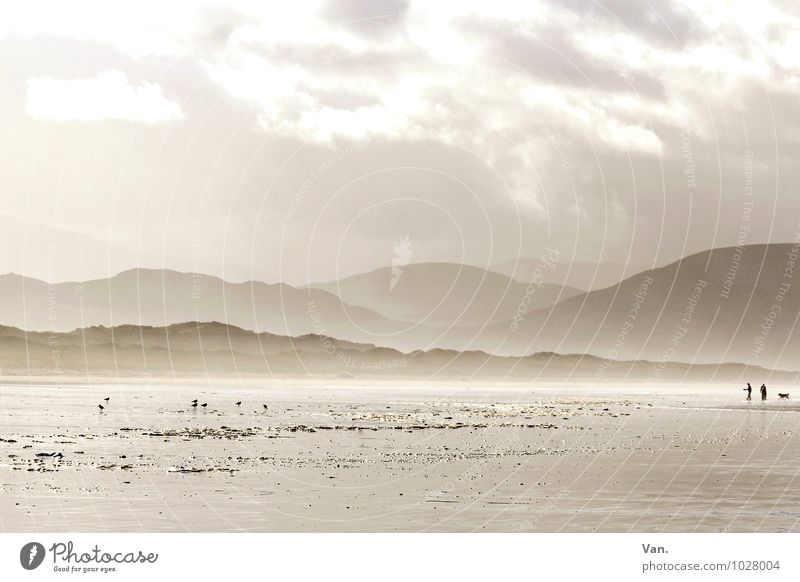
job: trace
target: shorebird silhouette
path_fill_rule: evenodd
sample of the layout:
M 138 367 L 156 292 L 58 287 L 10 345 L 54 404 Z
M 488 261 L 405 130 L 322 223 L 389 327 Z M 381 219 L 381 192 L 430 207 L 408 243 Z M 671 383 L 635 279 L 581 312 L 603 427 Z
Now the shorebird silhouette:
M 242 403 L 242 401 L 237 401 L 235 404 L 238 406 L 240 406 Z
M 198 405 L 196 399 L 191 405 L 191 407 L 196 408 Z
M 193 398 L 192 403 L 197 403 L 198 401 L 198 399 L 194 399 Z
M 103 400 L 106 402 L 108 402 L 110 399 L 110 397 L 105 397 Z
M 104 406 L 102 404 L 98 404 L 99 409 L 102 411 L 104 410 Z
M 206 406 L 207 408 L 207 403 L 204 403 L 200 405 L 205 408 Z
M 268 410 L 268 406 L 265 404 L 263 404 L 263 406 L 264 410 Z

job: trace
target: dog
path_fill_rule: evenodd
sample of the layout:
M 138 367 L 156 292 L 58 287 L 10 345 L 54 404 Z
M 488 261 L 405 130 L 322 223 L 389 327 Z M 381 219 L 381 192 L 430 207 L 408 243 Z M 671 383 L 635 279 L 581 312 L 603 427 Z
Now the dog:
M 789 393 L 778 393 L 779 399 L 780 400 L 786 399 L 787 401 L 789 398 Z

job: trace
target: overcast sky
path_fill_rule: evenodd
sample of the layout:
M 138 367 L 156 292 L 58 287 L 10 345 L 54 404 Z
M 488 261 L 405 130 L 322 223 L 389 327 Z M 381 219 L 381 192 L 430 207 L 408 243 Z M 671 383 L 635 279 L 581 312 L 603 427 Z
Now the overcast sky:
M 798 143 L 800 137 L 800 6 L 796 2 L 642 1 L 492 1 L 191 2 L 55 2 L 0 4 L 0 241 L 4 246 L 0 269 L 52 280 L 89 279 L 137 266 L 207 272 L 235 280 L 255 279 L 299 284 L 388 265 L 399 255 L 409 261 L 460 261 L 483 266 L 518 256 L 539 257 L 547 246 L 560 250 L 563 259 L 659 264 L 699 250 L 743 242 L 791 241 L 800 230 Z

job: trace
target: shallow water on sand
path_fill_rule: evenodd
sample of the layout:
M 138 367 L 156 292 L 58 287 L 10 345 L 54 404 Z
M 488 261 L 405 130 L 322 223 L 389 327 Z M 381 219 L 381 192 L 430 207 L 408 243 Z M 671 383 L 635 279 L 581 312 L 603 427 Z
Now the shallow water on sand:
M 445 386 L 279 386 L 71 385 L 0 385 L 0 531 L 798 531 L 800 515 L 800 405 L 778 399 L 774 388 L 768 402 L 746 402 L 738 388 L 711 386 L 551 386 L 476 388 Z M 194 397 L 208 407 L 190 408 Z

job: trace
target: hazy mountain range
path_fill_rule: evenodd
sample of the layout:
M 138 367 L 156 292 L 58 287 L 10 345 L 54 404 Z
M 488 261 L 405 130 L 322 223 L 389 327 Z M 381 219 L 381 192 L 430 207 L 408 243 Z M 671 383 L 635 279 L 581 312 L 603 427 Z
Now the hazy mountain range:
M 462 344 L 492 352 L 517 355 L 543 350 L 561 353 L 589 353 L 623 359 L 663 360 L 706 363 L 721 362 L 749 362 L 772 368 L 797 369 L 800 365 L 800 334 L 795 332 L 800 312 L 800 263 L 795 263 L 800 245 L 773 244 L 721 249 L 698 253 L 666 266 L 634 275 L 611 287 L 574 296 L 548 308 L 528 313 L 515 332 L 502 325 L 494 324 L 485 329 L 459 332 L 460 338 L 475 338 L 467 343 L 452 335 L 442 339 L 443 347 L 457 348 Z
M 489 381 L 579 380 L 601 382 L 610 380 L 669 381 L 739 381 L 743 378 L 757 378 L 761 381 L 792 382 L 798 378 L 796 373 L 771 371 L 741 364 L 693 365 L 670 363 L 662 367 L 654 362 L 609 361 L 592 356 L 539 353 L 520 358 L 493 356 L 477 351 L 464 352 L 436 349 L 405 354 L 396 350 L 309 335 L 296 338 L 249 331 L 218 323 L 188 323 L 162 327 L 130 326 L 96 327 L 68 332 L 28 332 L 0 325 L 0 376 L 127 377 L 210 377 L 214 376 L 261 377 L 316 377 L 408 379 L 454 381 L 484 380 Z
M 523 283 L 492 271 L 473 266 L 448 263 L 425 263 L 393 268 L 389 267 L 335 281 L 314 285 L 313 288 L 322 289 L 340 297 L 344 303 L 369 309 L 391 320 L 445 328 L 455 326 L 479 326 L 511 320 L 521 299 L 525 294 L 528 283 Z M 583 290 L 552 283 L 543 283 L 532 297 L 531 308 L 537 309 L 549 307 L 557 302 L 580 294 Z
M 583 291 L 600 289 L 614 285 L 629 276 L 647 270 L 648 266 L 607 262 L 601 263 L 595 263 L 579 261 L 573 262 L 556 261 L 546 262 L 539 258 L 519 258 L 498 263 L 491 266 L 491 270 L 524 283 L 534 280 L 547 284 L 579 289 Z
M 158 326 L 194 321 L 219 321 L 256 331 L 264 331 L 285 335 L 297 335 L 329 329 L 345 336 L 360 336 L 358 326 L 365 326 L 375 333 L 392 333 L 405 327 L 367 309 L 345 305 L 335 296 L 323 290 L 297 288 L 282 284 L 269 284 L 257 282 L 231 283 L 212 276 L 163 270 L 136 269 L 123 272 L 111 278 L 87 281 L 51 284 L 35 279 L 11 274 L 0 276 L 0 324 L 31 330 L 67 331 L 96 325 L 109 326 L 128 324 Z
M 260 334 L 250 347 L 290 341 L 320 343 L 300 336 L 327 336 L 349 344 L 337 353 L 385 348 L 408 354 L 420 350 L 479 351 L 501 356 L 521 357 L 541 352 L 594 355 L 606 359 L 698 363 L 738 362 L 785 370 L 800 370 L 800 343 L 794 330 L 800 318 L 800 266 L 795 263 L 800 245 L 774 244 L 719 249 L 698 253 L 662 267 L 636 273 L 603 288 L 584 291 L 565 283 L 576 269 L 592 278 L 573 281 L 594 288 L 599 267 L 546 265 L 524 260 L 534 275 L 526 282 L 474 266 L 434 263 L 393 266 L 340 280 L 299 288 L 282 284 L 232 283 L 211 276 L 146 269 L 129 270 L 114 277 L 86 282 L 53 284 L 12 274 L 0 276 L 0 325 L 32 331 L 63 332 L 97 326 L 141 326 L 158 328 L 190 322 L 218 322 Z M 127 336 L 144 333 L 124 327 L 115 332 L 114 346 Z M 235 350 L 259 358 L 262 352 L 248 348 Z M 175 346 L 150 344 L 145 349 L 172 350 Z M 223 341 L 212 334 L 208 341 Z

